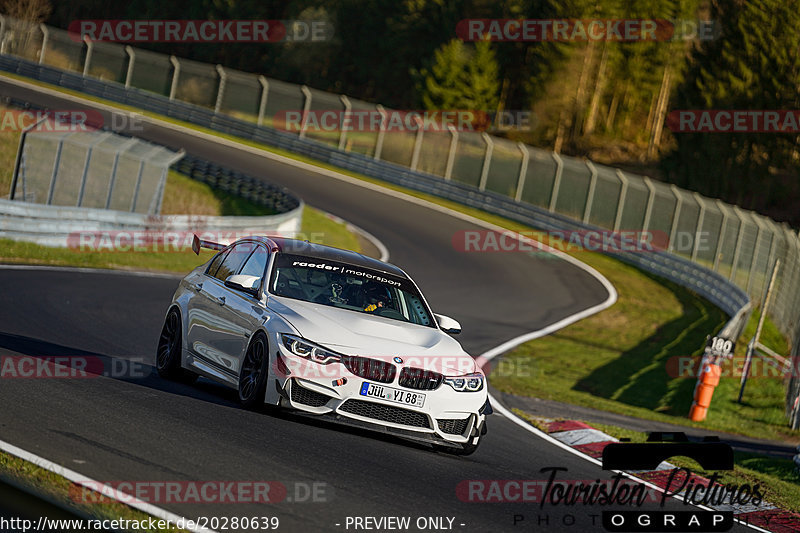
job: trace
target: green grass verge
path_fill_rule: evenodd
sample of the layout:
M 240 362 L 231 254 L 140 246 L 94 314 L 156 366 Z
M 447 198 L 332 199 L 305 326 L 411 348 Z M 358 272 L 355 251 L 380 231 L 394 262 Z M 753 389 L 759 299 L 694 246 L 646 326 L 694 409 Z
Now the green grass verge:
M 644 418 L 762 437 L 797 439 L 798 433 L 786 428 L 783 413 L 783 388 L 779 379 L 752 380 L 748 386 L 745 405 L 735 404 L 736 378 L 724 378 L 717 391 L 706 421 L 700 425 L 686 419 L 694 386 L 694 378 L 672 378 L 666 374 L 665 362 L 671 357 L 698 355 L 707 335 L 715 333 L 726 318 L 720 311 L 691 292 L 667 281 L 649 275 L 608 257 L 591 253 L 577 253 L 579 258 L 605 275 L 620 291 L 620 301 L 613 307 L 553 335 L 522 346 L 508 356 L 528 358 L 537 370 L 529 377 L 493 378 L 493 384 L 506 391 L 556 399 Z M 337 172 L 461 212 L 514 231 L 531 231 L 530 227 L 486 212 L 388 183 L 283 150 L 181 121 L 15 75 L 2 75 L 171 123 Z M 766 324 L 766 343 L 781 353 L 786 353 L 785 342 L 769 319 Z
M 618 291 L 619 299 L 614 306 L 546 337 L 524 344 L 504 356 L 511 368 L 532 369 L 526 374 L 502 373 L 492 379 L 492 384 L 500 390 L 514 394 L 549 399 L 647 419 L 765 438 L 796 440 L 798 434 L 784 425 L 784 388 L 781 377 L 750 379 L 743 404 L 736 403 L 740 379 L 734 375 L 721 378 L 705 421 L 700 424 L 687 419 L 696 382 L 696 374 L 677 375 L 679 358 L 692 358 L 695 364 L 699 359 L 706 336 L 717 332 L 727 319 L 723 312 L 687 289 L 601 255 L 582 253 L 578 257 L 607 277 Z M 772 322 L 768 322 L 761 340 L 780 353 L 787 353 L 785 342 Z M 744 332 L 743 339 L 753 337 L 755 315 Z M 737 364 L 741 362 L 746 342 L 742 339 L 737 347 Z
M 51 501 L 58 503 L 77 512 L 86 514 L 100 520 L 135 520 L 145 524 L 150 515 L 139 511 L 124 504 L 94 497 L 90 494 L 85 494 L 85 502 L 83 490 L 65 478 L 5 452 L 0 452 L 0 479 L 20 486 Z M 184 531 L 175 527 L 165 529 L 136 529 L 136 531 L 143 531 L 155 533 L 172 532 L 176 533 Z
M 217 216 L 262 216 L 275 214 L 275 211 L 262 205 L 256 204 L 238 196 L 214 189 L 210 186 L 170 169 L 165 185 L 161 215 L 178 214 L 206 215 Z

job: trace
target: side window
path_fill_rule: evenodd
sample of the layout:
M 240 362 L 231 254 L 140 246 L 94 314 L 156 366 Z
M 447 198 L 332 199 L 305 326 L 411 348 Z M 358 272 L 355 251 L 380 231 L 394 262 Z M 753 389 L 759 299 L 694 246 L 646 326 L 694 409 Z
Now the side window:
M 228 277 L 234 274 L 238 271 L 242 264 L 253 251 L 255 244 L 248 242 L 240 243 L 233 247 L 224 259 L 218 269 L 212 276 L 224 282 Z
M 222 262 L 230 250 L 224 250 L 218 253 L 214 258 L 207 269 L 206 274 L 214 276 Z
M 256 248 L 247 260 L 239 273 L 242 275 L 256 276 L 262 279 L 266 267 L 268 256 L 266 249 L 262 246 L 257 246 Z

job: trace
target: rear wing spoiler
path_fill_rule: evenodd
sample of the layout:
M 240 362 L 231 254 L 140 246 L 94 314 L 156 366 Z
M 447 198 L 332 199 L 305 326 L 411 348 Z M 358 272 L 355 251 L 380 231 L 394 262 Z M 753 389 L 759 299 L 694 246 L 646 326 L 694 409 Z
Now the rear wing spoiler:
M 192 245 L 192 249 L 195 254 L 199 255 L 200 249 L 203 248 L 210 249 L 218 251 L 224 249 L 226 245 L 210 241 L 202 240 L 195 234 L 193 237 Z

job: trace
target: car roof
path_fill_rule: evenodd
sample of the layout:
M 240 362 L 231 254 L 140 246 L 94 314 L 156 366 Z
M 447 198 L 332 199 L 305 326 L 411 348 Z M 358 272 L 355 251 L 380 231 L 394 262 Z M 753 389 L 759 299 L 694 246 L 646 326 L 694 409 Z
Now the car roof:
M 271 247 L 274 242 L 278 251 L 283 253 L 306 256 L 324 260 L 335 261 L 368 268 L 408 279 L 407 274 L 397 266 L 369 257 L 354 251 L 346 250 L 302 240 L 279 237 L 252 236 L 239 240 L 254 240 L 265 244 Z

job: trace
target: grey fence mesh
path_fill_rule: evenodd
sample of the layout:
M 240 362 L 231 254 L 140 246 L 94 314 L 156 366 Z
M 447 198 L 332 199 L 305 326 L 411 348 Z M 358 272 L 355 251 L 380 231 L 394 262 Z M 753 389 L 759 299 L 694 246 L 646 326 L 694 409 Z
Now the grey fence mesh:
M 19 172 L 14 181 L 10 198 L 44 204 L 120 210 L 151 214 L 159 213 L 167 172 L 170 165 L 182 157 L 182 153 L 177 153 L 141 140 L 98 131 L 81 131 L 57 133 L 35 129 L 26 133 L 23 142 Z

